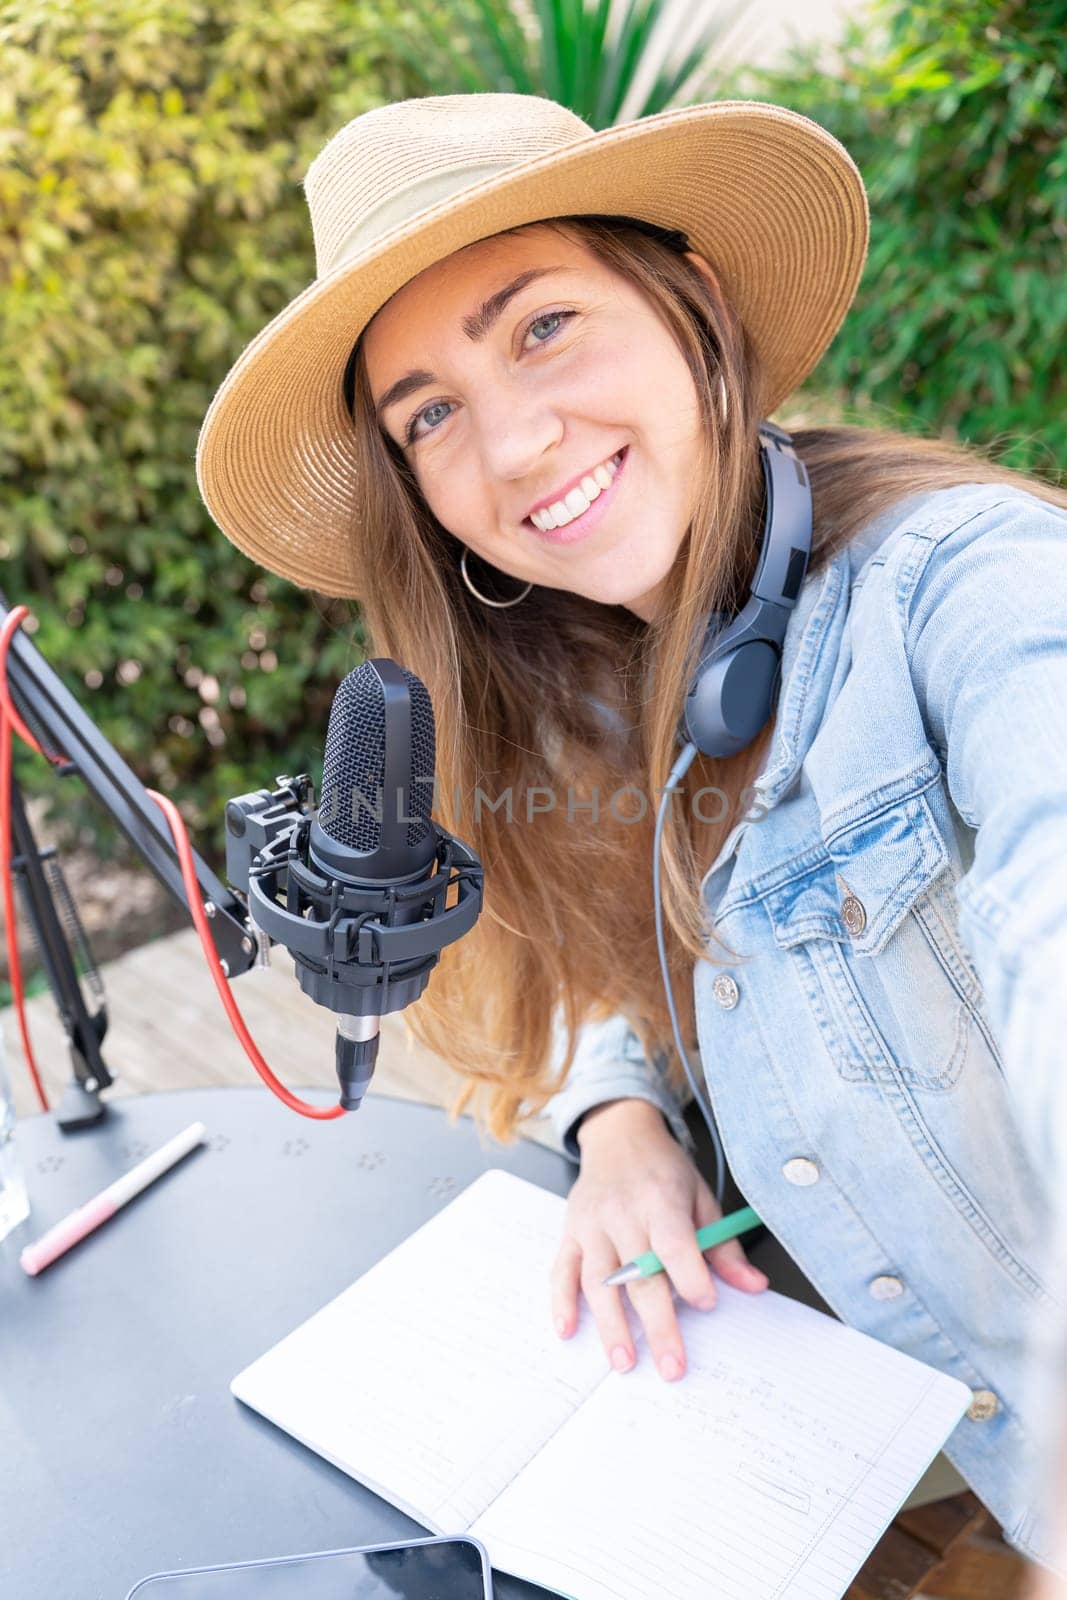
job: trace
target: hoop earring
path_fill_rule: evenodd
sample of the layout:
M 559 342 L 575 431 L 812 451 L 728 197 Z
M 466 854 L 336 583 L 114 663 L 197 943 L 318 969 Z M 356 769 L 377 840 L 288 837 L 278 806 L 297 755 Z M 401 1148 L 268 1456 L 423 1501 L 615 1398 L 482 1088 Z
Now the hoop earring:
M 460 563 L 460 570 L 464 582 L 472 594 L 485 605 L 500 608 L 507 608 L 516 604 L 527 596 L 533 586 L 532 581 L 528 581 L 524 590 L 511 600 L 501 601 L 489 599 L 481 594 L 474 586 L 470 579 L 467 569 L 467 562 L 468 548 L 464 545 Z

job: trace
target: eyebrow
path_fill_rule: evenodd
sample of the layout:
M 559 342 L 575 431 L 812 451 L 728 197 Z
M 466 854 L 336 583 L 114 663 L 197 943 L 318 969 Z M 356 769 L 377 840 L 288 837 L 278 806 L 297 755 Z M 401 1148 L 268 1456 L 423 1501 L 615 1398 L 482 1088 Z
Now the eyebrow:
M 509 302 L 529 284 L 542 277 L 565 269 L 558 266 L 545 266 L 526 270 L 487 298 L 475 314 L 461 318 L 460 325 L 468 338 L 474 342 L 483 340 L 504 311 Z M 376 405 L 376 416 L 380 422 L 386 410 L 402 401 L 415 391 L 438 381 L 434 374 L 423 369 L 412 369 L 387 389 Z

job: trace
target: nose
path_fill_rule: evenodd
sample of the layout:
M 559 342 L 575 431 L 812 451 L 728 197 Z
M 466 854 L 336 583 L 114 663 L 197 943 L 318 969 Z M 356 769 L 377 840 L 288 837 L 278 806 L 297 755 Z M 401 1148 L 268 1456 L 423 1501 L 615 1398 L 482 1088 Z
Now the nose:
M 560 443 L 565 428 L 559 412 L 545 396 L 522 390 L 521 385 L 503 384 L 482 395 L 478 409 L 477 424 L 482 458 L 490 481 L 514 486 L 526 480 L 534 485 L 543 475 L 543 461 Z

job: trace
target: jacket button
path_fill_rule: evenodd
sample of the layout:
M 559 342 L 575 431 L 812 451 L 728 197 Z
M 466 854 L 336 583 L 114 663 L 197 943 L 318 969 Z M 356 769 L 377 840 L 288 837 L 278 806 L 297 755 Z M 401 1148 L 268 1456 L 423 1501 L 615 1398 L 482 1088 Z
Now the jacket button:
M 987 1420 L 999 1410 L 999 1400 L 995 1392 L 985 1389 L 972 1390 L 972 1404 L 968 1407 L 966 1415 L 972 1420 L 979 1421 Z
M 866 913 L 861 901 L 854 895 L 850 893 L 844 899 L 841 906 L 841 915 L 846 929 L 851 937 L 857 937 L 864 931 L 866 924 Z
M 712 992 L 719 1005 L 726 1009 L 731 1009 L 737 1005 L 739 997 L 739 987 L 733 978 L 727 974 L 718 974 L 712 984 Z
M 899 1278 L 889 1275 L 875 1277 L 869 1284 L 869 1292 L 872 1298 L 879 1300 L 888 1300 L 898 1298 L 903 1292 L 904 1285 Z
M 819 1181 L 820 1175 L 819 1169 L 816 1163 L 806 1158 L 793 1158 L 786 1162 L 782 1169 L 783 1176 L 791 1183 L 797 1186 L 810 1186 Z

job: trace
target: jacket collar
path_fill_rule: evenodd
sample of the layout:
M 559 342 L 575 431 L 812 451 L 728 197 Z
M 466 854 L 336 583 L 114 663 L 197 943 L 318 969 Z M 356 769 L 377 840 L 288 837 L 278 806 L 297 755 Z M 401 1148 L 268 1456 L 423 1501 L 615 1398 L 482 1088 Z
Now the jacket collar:
M 781 685 L 773 734 L 766 764 L 754 783 L 764 813 L 778 803 L 794 779 L 817 732 L 824 713 L 848 611 L 851 565 L 848 549 L 841 550 L 813 577 L 805 580 L 786 629 L 781 661 Z

